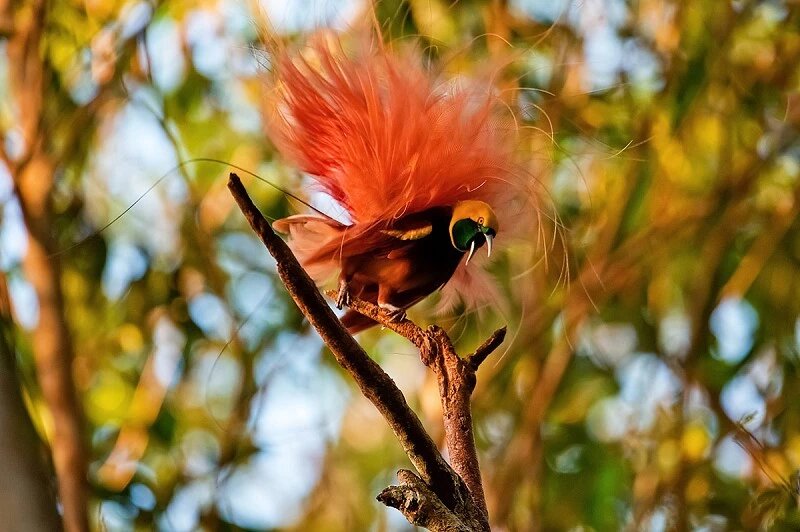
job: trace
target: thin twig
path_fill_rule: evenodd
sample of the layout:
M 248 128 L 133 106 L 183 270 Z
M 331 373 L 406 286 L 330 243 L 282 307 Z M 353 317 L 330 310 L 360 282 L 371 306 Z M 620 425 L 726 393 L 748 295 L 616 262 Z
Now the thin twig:
M 468 364 L 473 371 L 476 371 L 489 355 L 501 345 L 505 338 L 507 331 L 507 327 L 503 327 L 498 329 L 480 346 L 475 350 L 473 354 L 467 357 Z

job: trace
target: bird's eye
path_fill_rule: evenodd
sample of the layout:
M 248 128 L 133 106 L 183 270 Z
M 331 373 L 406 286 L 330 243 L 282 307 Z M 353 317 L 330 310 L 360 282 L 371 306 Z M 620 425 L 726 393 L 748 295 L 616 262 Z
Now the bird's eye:
M 477 223 L 482 226 L 484 223 L 484 219 L 483 217 L 479 217 L 477 220 Z

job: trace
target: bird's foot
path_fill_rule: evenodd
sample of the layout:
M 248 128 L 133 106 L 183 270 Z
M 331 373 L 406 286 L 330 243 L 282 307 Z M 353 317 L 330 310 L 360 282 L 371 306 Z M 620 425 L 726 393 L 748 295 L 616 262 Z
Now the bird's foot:
M 389 316 L 391 322 L 397 322 L 401 321 L 405 319 L 407 315 L 405 310 L 403 309 L 387 303 L 379 303 L 379 307 Z
M 340 280 L 337 294 L 336 303 L 337 308 L 340 310 L 345 306 L 349 306 L 352 300 L 349 290 L 348 283 L 344 280 Z

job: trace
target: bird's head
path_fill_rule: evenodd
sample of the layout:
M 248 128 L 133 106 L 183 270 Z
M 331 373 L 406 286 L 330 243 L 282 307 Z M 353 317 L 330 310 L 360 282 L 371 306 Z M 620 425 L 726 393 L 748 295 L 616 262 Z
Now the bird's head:
M 487 254 L 491 256 L 492 246 L 492 241 L 499 229 L 499 225 L 496 215 L 489 205 L 482 201 L 476 200 L 465 200 L 457 203 L 454 207 L 449 229 L 452 245 L 461 252 L 468 253 L 466 264 L 470 261 L 475 251 L 485 243 L 487 244 Z

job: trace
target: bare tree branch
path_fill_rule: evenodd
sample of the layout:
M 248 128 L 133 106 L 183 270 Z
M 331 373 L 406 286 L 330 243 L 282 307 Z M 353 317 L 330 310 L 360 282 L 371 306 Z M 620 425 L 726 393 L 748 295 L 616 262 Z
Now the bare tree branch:
M 300 309 L 328 346 L 339 364 L 351 374 L 364 395 L 375 405 L 390 425 L 404 449 L 426 483 L 430 484 L 437 494 L 454 494 L 458 491 L 458 482 L 455 475 L 438 450 L 390 377 L 372 360 L 355 340 L 349 335 L 333 312 L 323 299 L 313 282 L 297 261 L 291 251 L 282 239 L 274 233 L 269 224 L 251 201 L 237 175 L 231 174 L 228 186 L 247 220 L 275 259 L 279 276 Z M 448 506 L 455 502 L 451 496 L 449 502 Z
M 421 519 L 413 501 L 425 502 L 424 508 L 441 508 L 436 501 L 456 516 L 470 530 L 488 530 L 489 526 L 474 443 L 469 400 L 475 381 L 475 374 L 469 361 L 457 356 L 450 340 L 441 328 L 433 326 L 424 331 L 408 320 L 393 322 L 375 305 L 361 301 L 352 301 L 351 308 L 376 320 L 407 338 L 419 347 L 423 361 L 437 373 L 445 414 L 445 429 L 453 468 L 447 463 L 394 382 L 367 354 L 346 330 L 325 301 L 315 285 L 286 244 L 272 229 L 267 221 L 251 201 L 238 176 L 231 173 L 228 186 L 248 222 L 275 259 L 279 276 L 301 311 L 320 335 L 340 365 L 349 372 L 362 392 L 375 406 L 389 424 L 407 455 L 420 474 L 419 483 L 405 473 L 400 473 L 401 485 L 384 491 L 380 500 L 400 509 L 410 519 Z M 434 530 L 462 530 L 458 528 L 437 528 Z M 424 485 L 429 489 L 429 494 L 420 488 Z
M 410 471 L 400 469 L 397 474 L 400 484 L 386 488 L 375 498 L 380 502 L 401 512 L 411 524 L 424 527 L 434 532 L 469 532 L 473 530 L 439 500 L 439 499 L 420 478 Z
M 376 305 L 358 299 L 351 301 L 350 308 L 378 322 L 382 325 L 405 337 L 419 348 L 421 359 L 436 374 L 444 416 L 445 439 L 452 466 L 466 484 L 472 495 L 474 503 L 488 524 L 488 515 L 474 439 L 470 400 L 476 381 L 475 373 L 482 362 L 502 343 L 506 333 L 506 327 L 497 330 L 469 357 L 463 358 L 458 355 L 448 335 L 437 325 L 424 330 L 409 320 L 394 321 Z M 329 292 L 330 298 L 336 294 Z

